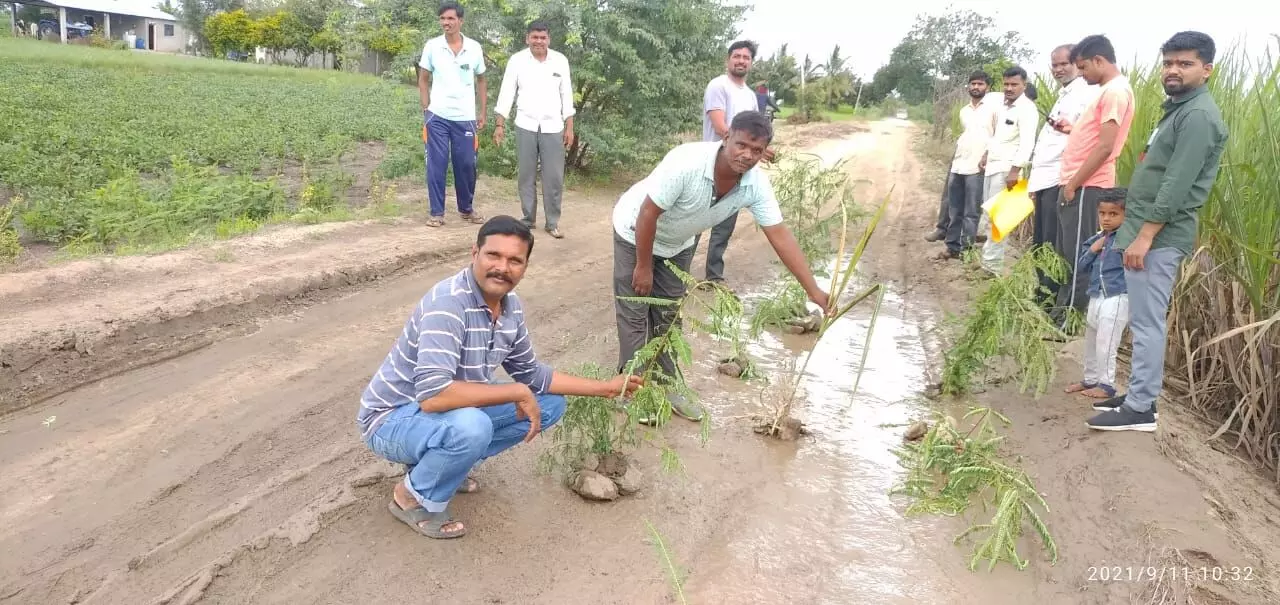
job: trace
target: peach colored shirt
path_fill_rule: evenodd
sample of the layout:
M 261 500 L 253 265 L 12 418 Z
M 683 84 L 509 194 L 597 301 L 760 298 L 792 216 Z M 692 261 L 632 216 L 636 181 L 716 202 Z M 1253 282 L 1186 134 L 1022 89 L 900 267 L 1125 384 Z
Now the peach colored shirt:
M 1115 162 L 1125 144 L 1135 114 L 1135 97 L 1129 82 L 1125 76 L 1119 75 L 1101 87 L 1095 101 L 1087 107 L 1079 120 L 1074 123 L 1062 156 L 1062 168 L 1061 181 L 1064 185 L 1073 178 L 1085 162 L 1089 154 L 1099 143 L 1101 127 L 1105 122 L 1116 122 L 1120 127 L 1111 152 L 1102 165 L 1081 185 L 1085 187 L 1114 187 L 1116 179 Z

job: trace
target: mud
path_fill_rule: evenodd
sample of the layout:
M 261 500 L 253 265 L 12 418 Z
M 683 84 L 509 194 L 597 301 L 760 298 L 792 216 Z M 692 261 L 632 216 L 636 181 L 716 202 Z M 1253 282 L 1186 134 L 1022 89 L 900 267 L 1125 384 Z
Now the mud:
M 649 482 L 641 492 L 609 503 L 585 502 L 555 477 L 534 472 L 543 443 L 518 447 L 478 468 L 483 491 L 458 496 L 452 510 L 471 530 L 462 540 L 434 541 L 418 536 L 386 513 L 386 501 L 401 469 L 372 457 L 358 439 L 354 419 L 359 394 L 425 288 L 462 266 L 474 226 L 427 230 L 417 217 L 391 224 L 323 226 L 233 242 L 235 262 L 210 263 L 208 249 L 144 258 L 86 261 L 0 276 L 5 343 L 31 342 L 38 333 L 84 332 L 89 355 L 59 348 L 11 379 L 39 374 L 74 386 L 77 367 L 116 373 L 0 417 L 0 470 L 8 487 L 0 504 L 0 603 L 179 603 L 372 602 L 597 604 L 672 603 L 671 588 L 646 526 L 652 524 L 681 569 L 689 603 L 1112 603 L 1140 599 L 1151 583 L 1090 581 L 1090 568 L 1185 560 L 1199 566 L 1254 566 L 1251 581 L 1215 581 L 1185 589 L 1200 602 L 1274 603 L 1275 494 L 1196 439 L 1192 424 L 1164 406 L 1159 435 L 1088 436 L 1080 403 L 1050 395 L 1038 401 L 995 388 L 982 398 L 1011 416 L 1009 452 L 1019 455 L 1053 508 L 1046 519 L 1063 555 L 1055 567 L 1033 550 L 1028 571 L 968 572 L 966 547 L 951 545 L 961 520 L 903 517 L 904 503 L 886 495 L 899 476 L 891 450 L 902 443 L 902 428 L 926 409 L 921 399 L 946 345 L 943 315 L 962 309 L 968 292 L 959 267 L 926 265 L 923 237 L 937 208 L 937 185 L 910 150 L 914 127 L 887 119 L 826 145 L 847 154 L 863 200 L 894 190 L 895 201 L 867 256 L 866 277 L 890 283 L 856 390 L 853 370 L 861 365 L 869 317 L 857 313 L 831 327 L 805 377 L 794 413 L 813 433 L 791 443 L 760 438 L 749 421 L 777 402 L 814 336 L 769 335 L 749 351 L 770 377 L 769 385 L 717 375 L 713 354 L 690 377 L 713 416 L 712 439 L 702 447 L 695 424 L 674 420 L 663 431 L 682 459 L 683 473 L 660 473 L 657 451 L 645 447 L 633 457 Z M 585 361 L 612 365 L 615 352 L 610 297 L 609 195 L 572 195 L 565 201 L 564 240 L 540 239 L 521 291 L 538 355 L 564 369 Z M 211 298 L 243 311 L 194 352 L 130 370 L 127 353 L 102 363 L 126 330 L 151 325 L 161 352 L 189 331 L 162 317 L 186 318 L 203 329 Z M 745 215 L 725 258 L 730 280 L 746 293 L 767 283 L 779 268 L 764 239 Z M 313 275 L 341 266 L 396 265 L 393 256 L 438 253 L 367 281 L 286 299 Z M 478 205 L 485 214 L 517 211 L 510 191 L 497 188 Z M 1202 484 L 1179 468 L 1218 474 Z

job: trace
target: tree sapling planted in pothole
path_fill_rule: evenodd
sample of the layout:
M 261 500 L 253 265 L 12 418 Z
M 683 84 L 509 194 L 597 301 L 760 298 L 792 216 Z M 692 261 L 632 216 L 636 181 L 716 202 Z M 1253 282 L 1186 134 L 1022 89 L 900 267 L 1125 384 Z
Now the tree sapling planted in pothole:
M 695 402 L 697 396 L 685 381 L 683 369 L 693 366 L 692 347 L 684 331 L 686 326 L 733 343 L 735 357 L 744 358 L 740 329 L 743 311 L 741 301 L 729 290 L 719 286 L 708 288 L 668 261 L 668 267 L 687 285 L 687 293 L 678 299 L 627 296 L 622 299 L 662 307 L 673 314 L 674 320 L 665 332 L 646 343 L 626 366 L 625 373 L 641 377 L 644 384 L 626 401 L 619 397 L 568 397 L 566 411 L 552 437 L 554 445 L 541 456 L 540 468 L 545 471 L 564 470 L 567 486 L 586 499 L 605 501 L 632 494 L 643 488 L 646 478 L 628 453 L 646 441 L 660 448 L 662 470 L 672 472 L 683 469 L 682 461 L 657 429 L 669 421 L 673 413 L 673 397 Z M 580 375 L 604 379 L 611 373 L 597 365 L 587 364 L 577 370 Z M 703 412 L 700 436 L 704 444 L 709 437 L 709 416 Z M 669 355 L 675 366 L 674 376 L 668 375 L 659 361 Z M 714 294 L 710 301 L 704 300 L 694 292 L 710 289 Z
M 875 303 L 863 348 L 864 353 L 852 387 L 855 392 L 866 360 L 866 353 L 884 293 L 884 287 L 880 284 L 873 284 L 852 295 L 845 296 L 849 283 L 870 240 L 890 201 L 890 197 L 886 195 L 870 218 L 859 240 L 850 253 L 846 255 L 849 214 L 849 208 L 853 207 L 852 188 L 846 187 L 839 203 L 841 224 L 839 244 L 836 250 L 836 264 L 832 274 L 829 295 L 829 313 L 821 314 L 817 331 L 817 341 L 806 355 L 803 364 L 790 377 L 791 390 L 772 410 L 771 415 L 760 419 L 755 428 L 756 432 L 784 440 L 794 440 L 807 432 L 800 421 L 790 415 L 801 382 L 817 348 L 830 326 L 846 315 L 857 305 L 873 297 Z

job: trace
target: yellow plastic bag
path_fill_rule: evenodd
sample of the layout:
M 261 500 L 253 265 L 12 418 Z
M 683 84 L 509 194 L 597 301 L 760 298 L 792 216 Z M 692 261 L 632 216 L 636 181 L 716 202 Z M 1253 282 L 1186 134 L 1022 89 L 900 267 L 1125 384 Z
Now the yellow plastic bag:
M 991 229 L 990 239 L 997 244 L 1015 230 L 1034 210 L 1034 205 L 1028 194 L 1026 180 L 1020 180 L 1012 189 L 1002 188 L 999 193 L 983 203 L 982 208 L 987 214 Z

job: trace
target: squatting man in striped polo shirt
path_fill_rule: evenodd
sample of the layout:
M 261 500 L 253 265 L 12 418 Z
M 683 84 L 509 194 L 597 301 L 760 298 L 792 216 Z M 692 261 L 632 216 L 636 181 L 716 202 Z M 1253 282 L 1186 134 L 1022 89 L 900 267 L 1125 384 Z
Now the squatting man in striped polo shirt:
M 663 335 L 674 319 L 672 308 L 625 301 L 616 298 L 642 296 L 677 300 L 685 294 L 685 285 L 664 263 L 668 260 L 687 273 L 696 247 L 695 236 L 748 208 L 783 264 L 796 278 L 812 302 L 829 311 L 828 294 L 820 289 L 794 236 L 784 224 L 782 213 L 767 175 L 758 166 L 774 134 L 769 119 L 760 111 L 750 110 L 735 114 L 730 124 L 728 137 L 720 141 L 685 143 L 671 150 L 650 174 L 624 193 L 614 208 L 614 280 L 615 310 L 620 350 L 619 373 L 650 339 Z M 700 421 L 704 413 L 701 406 L 678 395 L 670 396 L 674 413 L 691 420 Z M 668 355 L 658 360 L 666 376 L 677 376 L 674 360 Z
M 605 382 L 560 373 L 535 359 L 520 300 L 513 291 L 526 272 L 534 241 L 530 228 L 511 216 L 497 216 L 482 225 L 472 252 L 472 264 L 436 285 L 420 300 L 390 352 L 363 393 L 357 420 L 365 443 L 378 456 L 407 466 L 406 478 L 395 486 L 389 512 L 422 534 L 434 538 L 458 538 L 468 530 L 446 512 L 453 494 L 478 491 L 479 483 L 468 475 L 475 464 L 523 441 L 528 442 L 561 418 L 566 406 L 565 395 L 614 397 L 625 392 L 628 397 L 642 384 L 640 378 L 620 376 Z M 494 382 L 494 370 L 501 365 L 515 383 Z

